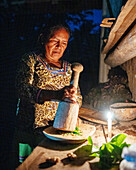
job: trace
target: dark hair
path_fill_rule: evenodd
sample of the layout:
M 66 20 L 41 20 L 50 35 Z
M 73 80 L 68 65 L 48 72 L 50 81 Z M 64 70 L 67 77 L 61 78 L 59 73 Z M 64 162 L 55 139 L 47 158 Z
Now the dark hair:
M 62 28 L 64 28 L 67 32 L 69 35 L 70 37 L 71 32 L 69 27 L 65 24 L 63 24 L 51 25 L 53 24 L 49 25 L 49 24 L 45 26 L 42 30 L 38 38 L 38 45 L 42 47 L 43 49 L 45 45 L 48 41 L 54 34 L 54 32 Z

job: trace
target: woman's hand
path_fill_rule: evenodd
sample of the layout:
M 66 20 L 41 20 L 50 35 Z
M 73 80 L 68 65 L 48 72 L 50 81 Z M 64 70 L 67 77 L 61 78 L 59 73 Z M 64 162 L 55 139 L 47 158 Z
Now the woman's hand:
M 77 101 L 77 89 L 72 85 L 68 86 L 67 86 L 62 89 L 57 91 L 49 90 L 42 90 L 40 95 L 39 98 L 39 103 L 43 103 L 44 101 L 48 101 L 54 99 L 61 100 L 73 103 L 76 103 Z
M 77 89 L 72 85 L 68 86 L 67 85 L 64 89 L 64 94 L 62 100 L 74 103 L 76 103 L 77 99 Z

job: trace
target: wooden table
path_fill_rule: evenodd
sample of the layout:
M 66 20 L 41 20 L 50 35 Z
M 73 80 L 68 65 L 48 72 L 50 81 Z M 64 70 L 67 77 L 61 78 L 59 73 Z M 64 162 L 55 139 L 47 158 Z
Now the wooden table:
M 67 154 L 75 151 L 79 148 L 88 143 L 86 141 L 82 144 L 70 144 L 62 143 L 48 139 L 45 136 L 45 138 L 34 150 L 31 154 L 17 169 L 18 170 L 42 170 L 40 169 L 59 170 L 63 169 L 68 170 L 88 170 L 93 169 L 97 170 L 98 168 L 95 164 L 100 160 L 97 158 L 90 160 L 84 156 L 74 160 L 75 161 L 70 161 L 67 156 Z M 121 133 L 126 133 L 127 135 L 126 142 L 130 144 L 136 143 L 136 120 L 132 120 L 134 121 L 124 122 L 120 122 L 112 127 L 112 134 L 115 135 Z M 92 135 L 92 139 L 94 144 L 100 147 L 104 142 L 105 144 L 105 138 L 103 134 L 102 125 L 94 123 L 89 122 L 89 123 L 90 124 L 96 126 L 96 130 L 94 134 Z M 60 162 L 55 165 L 51 166 L 47 166 L 46 159 L 49 157 L 58 157 L 60 158 Z M 103 126 L 106 134 L 107 136 L 107 126 Z M 84 121 L 84 123 L 88 123 L 88 122 Z

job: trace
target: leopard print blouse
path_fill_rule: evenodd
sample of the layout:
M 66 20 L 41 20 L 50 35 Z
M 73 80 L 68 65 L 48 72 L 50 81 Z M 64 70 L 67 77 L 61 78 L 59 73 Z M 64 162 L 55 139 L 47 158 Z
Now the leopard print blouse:
M 31 53 L 23 56 L 18 70 L 17 73 L 16 86 L 18 94 L 19 99 L 17 111 L 17 118 L 19 127 L 23 128 L 24 129 L 32 127 L 36 128 L 39 127 L 47 126 L 49 121 L 53 121 L 54 120 L 58 105 L 59 101 L 55 100 L 51 101 L 46 101 L 42 104 L 39 104 L 37 101 L 39 95 L 42 89 L 51 90 L 58 90 L 70 85 L 71 75 L 72 75 L 71 64 L 65 61 L 63 61 L 63 67 L 60 69 L 55 67 L 51 67 L 48 63 L 44 61 L 42 55 L 36 55 L 35 53 Z M 82 99 L 82 95 L 81 97 L 79 86 L 78 89 L 78 99 L 77 99 L 81 107 Z

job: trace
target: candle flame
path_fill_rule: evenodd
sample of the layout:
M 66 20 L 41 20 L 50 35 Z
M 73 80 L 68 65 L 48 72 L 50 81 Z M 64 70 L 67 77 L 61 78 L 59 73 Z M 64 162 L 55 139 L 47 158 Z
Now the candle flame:
M 112 119 L 112 113 L 110 112 L 107 113 L 108 120 L 111 119 Z

